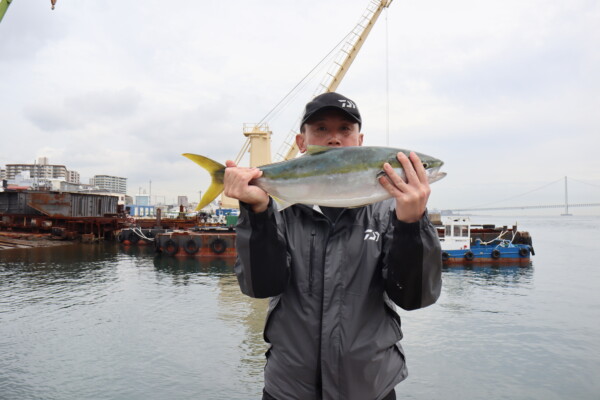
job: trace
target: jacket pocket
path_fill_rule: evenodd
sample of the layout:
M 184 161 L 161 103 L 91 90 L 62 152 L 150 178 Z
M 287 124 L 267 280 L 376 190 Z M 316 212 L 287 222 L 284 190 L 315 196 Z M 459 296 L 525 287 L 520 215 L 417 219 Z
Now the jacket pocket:
M 377 285 L 381 284 L 382 278 L 380 270 L 381 240 L 381 235 L 376 228 L 369 228 L 365 229 L 365 224 L 359 224 L 357 223 L 352 226 L 350 233 L 343 239 L 345 248 L 343 256 L 342 267 L 342 271 L 346 293 L 354 295 L 365 295 L 371 287 L 371 284 Z
M 403 336 L 401 328 L 401 321 L 400 317 L 396 311 L 396 307 L 392 301 L 385 294 L 384 301 L 386 310 L 390 318 L 390 322 L 392 325 L 396 334 L 396 342 L 399 342 Z
M 269 305 L 266 318 L 265 317 L 265 322 L 263 332 L 263 337 L 265 341 L 265 342 L 269 343 L 269 351 L 270 349 L 270 341 L 268 338 L 268 330 L 270 321 L 272 320 L 273 314 L 278 306 L 280 301 L 280 295 L 278 296 L 272 297 L 269 301 Z

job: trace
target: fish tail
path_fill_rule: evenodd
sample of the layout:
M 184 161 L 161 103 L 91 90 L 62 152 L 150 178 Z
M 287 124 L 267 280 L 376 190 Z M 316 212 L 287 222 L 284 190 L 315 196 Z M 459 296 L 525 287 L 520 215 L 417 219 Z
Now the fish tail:
M 209 158 L 194 154 L 186 153 L 182 155 L 193 161 L 207 171 L 211 176 L 212 181 L 207 191 L 203 195 L 198 205 L 195 210 L 199 211 L 207 205 L 209 204 L 223 192 L 224 184 L 223 180 L 224 178 L 225 166 Z

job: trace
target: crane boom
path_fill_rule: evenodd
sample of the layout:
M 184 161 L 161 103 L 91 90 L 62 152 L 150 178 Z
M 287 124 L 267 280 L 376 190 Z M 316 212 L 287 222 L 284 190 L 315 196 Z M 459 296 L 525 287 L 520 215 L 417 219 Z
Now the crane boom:
M 335 91 L 339 85 L 352 64 L 374 25 L 384 8 L 388 8 L 393 0 L 371 0 L 361 18 L 349 35 L 347 40 L 342 46 L 337 58 L 316 91 L 315 96 L 322 93 Z M 294 140 L 296 133 L 291 131 L 278 152 L 278 156 L 284 160 L 288 160 L 295 157 L 299 150 Z
M 388 8 L 393 0 L 369 0 L 369 4 L 358 22 L 353 29 L 347 36 L 330 69 L 314 94 L 314 96 L 326 92 L 335 91 L 341 82 L 368 36 L 371 30 L 384 8 Z M 271 144 L 271 133 L 266 124 L 245 124 L 244 134 L 247 138 L 235 161 L 237 165 L 248 150 L 251 154 L 250 161 L 250 167 L 255 167 L 267 164 L 271 162 L 270 148 Z M 296 131 L 290 131 L 276 155 L 277 160 L 287 160 L 295 157 L 299 150 L 295 141 Z M 236 207 L 238 202 L 222 194 L 221 203 L 223 207 Z
M 1 22 L 8 8 L 12 1 L 13 0 L 0 0 L 0 22 Z
M 0 0 L 0 22 L 1 22 L 9 6 L 12 2 L 14 0 Z M 51 0 L 51 9 L 54 10 L 55 6 L 57 0 Z
M 368 36 L 371 30 L 384 8 L 388 8 L 393 0 L 380 0 L 378 1 L 372 0 L 363 14 L 360 20 L 350 34 L 348 39 L 343 46 L 341 50 L 342 62 L 334 62 L 333 71 L 328 72 L 324 80 L 320 86 L 325 89 L 322 93 L 335 91 L 341 82 Z

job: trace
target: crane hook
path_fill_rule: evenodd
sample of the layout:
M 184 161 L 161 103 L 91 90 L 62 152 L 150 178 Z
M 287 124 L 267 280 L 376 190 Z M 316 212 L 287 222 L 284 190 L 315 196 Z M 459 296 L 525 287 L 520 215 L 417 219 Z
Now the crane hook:
M 53 10 L 55 9 L 55 5 L 57 0 L 51 0 L 51 9 Z

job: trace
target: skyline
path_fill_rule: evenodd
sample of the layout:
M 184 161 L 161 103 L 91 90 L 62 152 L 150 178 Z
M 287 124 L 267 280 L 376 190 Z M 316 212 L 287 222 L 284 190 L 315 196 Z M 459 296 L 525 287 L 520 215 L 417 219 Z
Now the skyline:
M 152 183 L 152 195 L 196 199 L 208 186 L 208 174 L 181 156 L 185 152 L 199 153 L 220 161 L 234 159 L 244 142 L 242 124 L 257 122 L 351 30 L 369 2 L 364 0 L 307 1 L 300 4 L 231 1 L 221 5 L 182 1 L 175 8 L 150 0 L 141 7 L 136 3 L 59 2 L 53 12 L 49 4 L 14 1 L 0 25 L 0 114 L 2 137 L 0 164 L 23 163 L 44 156 L 79 172 L 83 181 L 97 173 L 127 177 L 130 196 Z M 386 145 L 419 151 L 444 160 L 447 177 L 433 185 L 429 208 L 447 209 L 467 207 L 521 194 L 567 176 L 586 183 L 570 187 L 570 198 L 600 202 L 599 117 L 595 114 L 600 84 L 599 5 L 588 1 L 511 1 L 403 2 L 395 0 L 378 21 L 338 90 L 356 102 L 361 110 L 366 145 Z M 277 151 L 325 73 L 313 79 L 269 124 L 273 134 L 273 153 Z M 542 190 L 532 193 L 537 201 L 564 197 L 559 188 L 552 193 Z M 6 146 L 9 137 L 19 140 Z

